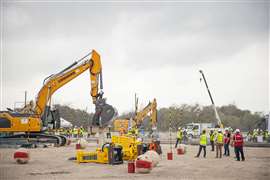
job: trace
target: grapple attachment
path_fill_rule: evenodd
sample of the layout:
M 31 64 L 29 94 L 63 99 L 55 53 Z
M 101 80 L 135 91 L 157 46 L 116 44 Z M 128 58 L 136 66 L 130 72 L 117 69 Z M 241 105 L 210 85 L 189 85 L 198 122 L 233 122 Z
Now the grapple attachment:
M 103 98 L 98 98 L 95 105 L 96 106 L 95 111 L 95 113 L 92 120 L 92 125 L 95 126 L 104 127 L 108 125 L 113 119 L 117 113 L 115 109 L 111 105 L 107 104 L 105 99 Z

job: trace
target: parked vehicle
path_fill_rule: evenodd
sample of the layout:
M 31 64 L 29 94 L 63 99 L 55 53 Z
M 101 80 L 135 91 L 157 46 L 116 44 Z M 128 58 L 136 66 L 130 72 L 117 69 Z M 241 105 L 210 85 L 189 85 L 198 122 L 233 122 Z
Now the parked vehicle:
M 184 130 L 186 131 L 188 137 L 190 138 L 194 138 L 200 136 L 201 132 L 202 134 L 202 132 L 204 128 L 207 132 L 211 129 L 214 128 L 214 124 L 212 123 L 189 123 L 184 126 Z

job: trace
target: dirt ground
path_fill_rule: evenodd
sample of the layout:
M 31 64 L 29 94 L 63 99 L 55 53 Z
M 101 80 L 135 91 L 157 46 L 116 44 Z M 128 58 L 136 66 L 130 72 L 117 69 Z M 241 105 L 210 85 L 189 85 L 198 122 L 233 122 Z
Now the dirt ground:
M 75 145 L 73 144 L 66 147 L 55 147 L 30 149 L 31 156 L 31 160 L 28 164 L 22 165 L 16 164 L 13 158 L 14 149 L 0 149 L 0 180 L 13 179 L 38 180 L 49 179 L 75 179 L 132 179 L 136 180 L 165 179 L 184 179 L 188 180 L 195 179 L 258 179 L 262 180 L 270 179 L 270 148 L 245 148 L 246 162 L 238 162 L 234 160 L 232 150 L 231 148 L 232 157 L 225 157 L 221 159 L 215 159 L 215 153 L 209 151 L 210 147 L 207 147 L 207 158 L 194 158 L 194 156 L 197 152 L 198 148 L 197 146 L 188 146 L 186 155 L 177 155 L 174 148 L 173 161 L 168 161 L 166 155 L 170 147 L 169 145 L 162 145 L 163 151 L 162 159 L 157 167 L 152 170 L 150 174 L 127 174 L 127 163 L 120 165 L 108 165 L 88 163 L 80 164 L 68 160 L 69 157 L 75 156 Z M 96 144 L 89 144 L 88 150 L 94 149 Z

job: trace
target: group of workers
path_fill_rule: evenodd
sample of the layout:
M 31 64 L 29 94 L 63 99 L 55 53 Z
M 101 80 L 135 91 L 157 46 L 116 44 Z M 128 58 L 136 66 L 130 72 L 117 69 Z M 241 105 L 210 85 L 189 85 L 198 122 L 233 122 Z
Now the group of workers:
M 241 134 L 239 129 L 236 129 L 233 135 L 231 135 L 231 131 L 229 129 L 225 129 L 225 130 L 224 134 L 221 129 L 217 129 L 219 130 L 210 130 L 209 136 L 210 136 L 211 151 L 215 151 L 216 148 L 216 158 L 222 158 L 222 150 L 224 147 L 224 156 L 230 156 L 230 145 L 235 148 L 234 149 L 235 154 L 237 162 L 238 161 L 240 161 L 240 155 L 243 162 L 245 159 L 243 148 L 244 140 L 243 135 Z M 199 157 L 201 153 L 202 149 L 203 151 L 203 156 L 205 159 L 206 155 L 206 148 L 208 140 L 206 130 L 203 130 L 201 135 L 200 136 L 199 150 L 196 156 L 194 157 Z M 181 127 L 179 127 L 177 133 L 177 138 L 175 146 L 177 149 L 177 145 L 182 142 L 183 138 L 183 132 L 184 132 Z
M 241 134 L 239 129 L 236 129 L 235 132 L 231 138 L 231 132 L 227 129 L 225 129 L 225 133 L 223 133 L 221 129 L 218 129 L 218 131 L 211 130 L 209 134 L 210 136 L 211 151 L 215 151 L 215 144 L 216 146 L 216 158 L 222 158 L 222 150 L 224 146 L 224 156 L 230 156 L 230 145 L 235 148 L 234 149 L 235 154 L 237 162 L 238 161 L 240 161 L 240 154 L 241 156 L 241 160 L 244 161 L 245 159 L 243 148 L 244 140 L 242 134 Z M 206 130 L 203 130 L 203 131 L 200 137 L 200 142 L 199 151 L 197 155 L 194 157 L 199 157 L 202 149 L 204 150 L 204 157 L 206 157 L 206 153 L 207 139 Z
M 77 138 L 88 137 L 89 135 L 88 131 L 83 127 L 82 126 L 80 127 L 75 126 L 72 128 L 62 128 L 55 130 L 54 134 L 61 135 L 63 135 L 69 138 Z
M 258 137 L 262 137 L 262 141 L 270 142 L 270 131 L 266 130 L 263 131 L 262 129 L 254 129 L 250 131 L 249 131 L 247 135 L 247 141 L 258 142 Z

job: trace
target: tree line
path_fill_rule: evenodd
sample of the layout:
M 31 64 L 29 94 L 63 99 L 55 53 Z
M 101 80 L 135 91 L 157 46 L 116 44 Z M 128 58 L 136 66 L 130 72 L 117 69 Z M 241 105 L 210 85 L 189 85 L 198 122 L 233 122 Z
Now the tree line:
M 188 123 L 194 122 L 195 123 L 216 123 L 214 112 L 212 106 L 202 106 L 198 104 L 193 105 L 183 104 L 181 105 L 173 105 L 169 107 L 165 107 L 158 109 L 158 122 L 157 126 L 160 131 L 168 131 L 170 124 L 173 129 L 176 129 L 181 126 L 181 127 Z M 246 131 L 251 130 L 257 127 L 261 123 L 262 119 L 262 115 L 259 111 L 254 113 L 248 110 L 243 110 L 239 108 L 235 105 L 229 104 L 231 105 L 225 105 L 217 108 L 218 113 L 225 127 L 239 128 Z M 59 104 L 55 106 L 59 110 L 61 117 L 72 123 L 73 125 L 86 127 L 90 125 L 92 120 L 93 114 L 79 109 L 75 109 L 70 107 L 66 105 L 59 105 Z M 133 116 L 134 112 L 127 112 L 120 114 L 118 118 L 129 118 Z M 144 122 L 145 129 L 150 128 L 149 117 Z

